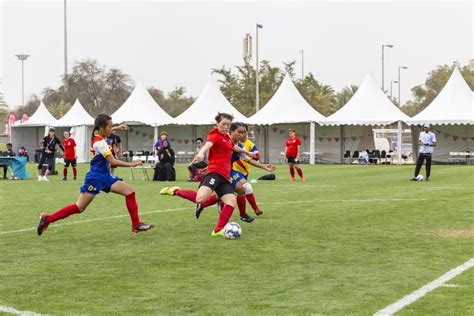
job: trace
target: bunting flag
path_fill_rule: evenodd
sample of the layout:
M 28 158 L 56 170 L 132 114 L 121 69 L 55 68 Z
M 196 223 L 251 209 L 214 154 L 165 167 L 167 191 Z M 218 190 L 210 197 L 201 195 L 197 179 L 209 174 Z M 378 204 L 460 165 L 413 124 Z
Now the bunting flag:
M 455 142 L 458 138 L 458 136 L 454 136 L 454 134 L 452 137 Z
M 444 138 L 447 138 L 451 135 L 449 133 L 444 133 Z
M 129 128 L 129 133 L 132 133 L 134 129 L 133 128 Z
M 352 141 L 354 141 L 358 138 L 355 136 L 353 136 L 351 137 Z
M 280 135 L 285 133 L 285 130 L 281 130 L 279 131 Z
M 471 140 L 474 141 L 474 137 L 470 137 Z
M 308 136 L 307 135 L 303 135 L 303 139 L 306 140 Z
M 336 137 L 334 138 L 336 142 L 339 142 L 340 137 L 339 139 L 339 137 Z
M 318 138 L 321 143 L 324 139 L 324 137 L 318 137 Z
M 175 139 L 173 138 L 170 139 L 171 141 L 175 141 Z
M 327 137 L 326 140 L 327 138 L 328 142 L 331 142 L 332 138 L 333 137 Z
M 147 134 L 148 133 L 142 133 L 142 137 L 145 138 Z
M 135 131 L 136 135 L 138 136 L 140 133 L 140 131 Z
M 347 141 L 348 137 L 342 137 L 342 139 L 344 142 Z
M 279 129 L 274 127 L 273 130 L 273 131 L 275 134 L 278 130 Z
M 187 139 L 183 141 L 185 142 L 183 143 L 188 144 L 189 142 L 189 140 Z
M 181 144 L 183 142 L 181 141 L 183 140 L 179 139 L 177 140 L 178 144 Z
M 443 133 L 441 132 L 443 131 L 437 130 L 435 131 L 439 134 Z
M 462 137 L 463 142 L 464 141 L 467 141 L 468 137 Z
M 148 139 L 151 140 L 153 140 L 153 135 L 148 135 Z

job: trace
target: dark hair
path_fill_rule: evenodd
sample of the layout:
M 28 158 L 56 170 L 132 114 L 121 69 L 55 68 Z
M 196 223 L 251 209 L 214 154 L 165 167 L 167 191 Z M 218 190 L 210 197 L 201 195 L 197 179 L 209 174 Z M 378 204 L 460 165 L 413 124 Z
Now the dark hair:
M 215 118 L 215 120 L 218 124 L 223 118 L 228 119 L 231 121 L 235 118 L 230 114 L 218 112 L 218 113 Z
M 97 132 L 101 129 L 99 128 L 104 128 L 107 126 L 108 122 L 108 121 L 112 119 L 111 116 L 108 115 L 104 113 L 100 113 L 102 114 L 98 114 L 94 122 L 94 126 L 91 139 L 92 138 L 93 139 L 96 132 Z
M 6 146 L 12 146 L 12 143 L 7 143 Z
M 195 142 L 199 141 L 204 142 L 204 140 L 203 139 L 199 137 L 200 138 L 197 138 L 196 137 Z
M 246 128 L 244 127 L 246 127 L 244 123 L 240 122 L 233 122 L 232 124 L 231 122 L 230 131 L 234 131 L 240 127 Z

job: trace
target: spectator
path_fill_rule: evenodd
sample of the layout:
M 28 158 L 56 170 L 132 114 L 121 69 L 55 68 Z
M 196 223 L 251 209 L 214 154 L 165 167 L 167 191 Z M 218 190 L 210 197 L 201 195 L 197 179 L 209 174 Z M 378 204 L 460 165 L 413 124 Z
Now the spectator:
M 198 162 L 190 163 L 188 167 L 189 173 L 189 177 L 190 177 L 188 181 L 194 181 L 195 176 L 197 171 L 201 169 L 204 169 L 208 167 L 208 159 L 207 155 L 208 153 L 206 151 L 203 161 Z M 199 152 L 203 145 L 203 139 L 198 137 L 195 141 L 196 149 L 196 154 L 199 153 Z
M 67 179 L 68 168 L 70 164 L 72 166 L 73 174 L 73 179 L 76 180 L 77 176 L 77 168 L 76 170 L 77 162 L 77 157 L 76 144 L 74 139 L 70 137 L 70 133 L 66 130 L 63 134 L 64 138 L 63 141 L 63 145 L 65 149 L 64 154 L 64 159 L 63 180 L 66 181 Z
M 167 141 L 168 145 L 168 148 L 172 148 L 171 143 L 168 137 L 168 133 L 166 131 L 162 131 L 160 134 L 160 138 L 156 141 L 154 148 L 155 147 L 156 152 L 157 156 L 159 151 L 163 146 L 163 142 L 166 141 Z
M 8 157 L 12 157 L 16 156 L 15 153 L 12 148 L 12 144 L 11 143 L 7 143 L 6 146 L 7 146 L 7 150 L 1 154 L 3 155 L 1 156 Z M 7 176 L 6 176 L 8 168 L 8 165 L 3 165 L 3 179 L 7 179 Z
M 38 181 L 49 181 L 46 176 L 52 172 L 55 161 L 53 160 L 55 159 L 56 145 L 58 145 L 64 152 L 64 148 L 58 137 L 55 136 L 55 129 L 50 127 L 48 135 L 43 138 L 41 146 L 42 146 L 42 150 L 41 155 L 38 166 Z M 47 168 L 43 166 L 45 162 L 48 164 Z
M 112 133 L 107 137 L 106 141 L 109 146 L 110 149 L 112 154 L 115 159 L 120 160 L 122 153 L 122 147 L 121 140 L 119 136 L 113 133 Z M 112 165 L 111 168 L 111 174 L 114 174 L 114 169 L 118 168 L 117 167 Z
M 21 146 L 18 153 L 18 156 L 22 157 L 26 157 L 27 159 L 27 163 L 29 160 L 29 158 L 27 150 L 24 146 Z
M 175 159 L 175 155 L 173 149 L 169 148 L 168 141 L 164 140 L 161 148 L 158 153 L 159 164 L 158 162 L 155 167 L 155 171 L 153 181 L 176 181 L 176 173 L 174 167 Z
M 360 163 L 367 165 L 369 162 L 369 150 L 367 149 L 361 151 L 358 158 Z

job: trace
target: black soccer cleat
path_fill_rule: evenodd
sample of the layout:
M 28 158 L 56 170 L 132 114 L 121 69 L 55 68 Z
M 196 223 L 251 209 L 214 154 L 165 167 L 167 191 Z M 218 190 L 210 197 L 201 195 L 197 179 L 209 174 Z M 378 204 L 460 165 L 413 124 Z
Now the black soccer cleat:
M 139 225 L 133 226 L 131 232 L 136 234 L 137 233 L 144 232 L 154 228 L 156 226 L 152 224 L 146 224 L 142 222 L 140 222 Z
M 411 181 L 418 181 L 416 177 L 414 177 L 409 180 Z
M 244 214 L 246 215 L 240 217 L 241 220 L 245 222 L 250 223 L 254 221 L 255 219 L 255 218 L 248 215 L 248 214 Z
M 196 203 L 195 209 L 195 213 L 196 219 L 199 219 L 200 215 L 204 208 L 202 207 L 200 203 Z
M 40 237 L 41 236 L 43 232 L 47 229 L 49 225 L 46 221 L 47 221 L 48 215 L 44 212 L 43 211 L 40 215 L 40 217 L 37 229 L 37 233 Z

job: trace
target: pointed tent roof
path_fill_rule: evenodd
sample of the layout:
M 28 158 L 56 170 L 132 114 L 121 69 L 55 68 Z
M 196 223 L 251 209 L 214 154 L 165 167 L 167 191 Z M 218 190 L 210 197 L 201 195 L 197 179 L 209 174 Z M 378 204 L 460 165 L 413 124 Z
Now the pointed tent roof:
M 324 116 L 315 110 L 301 95 L 294 84 L 289 74 L 286 74 L 285 78 L 278 89 L 272 97 L 262 109 L 249 118 L 248 122 L 251 124 L 268 125 L 286 123 L 311 122 L 311 121 L 318 122 L 324 118 Z
M 474 124 L 474 97 L 473 92 L 462 76 L 458 68 L 455 68 L 452 73 L 450 78 L 439 94 L 436 97 L 425 109 L 407 121 L 411 125 L 415 125 L 427 123 L 440 125 L 449 124 Z
M 112 114 L 112 118 L 115 123 L 127 122 L 133 124 L 144 124 L 154 126 L 159 126 L 173 123 L 173 118 L 162 109 L 155 101 L 141 82 L 138 81 L 133 91 L 129 97 L 124 103 L 116 112 Z
M 348 102 L 340 109 L 335 113 L 326 118 L 321 121 L 321 125 L 387 125 L 399 121 L 406 121 L 410 118 L 392 103 L 377 84 L 370 72 L 365 76 L 364 80 L 356 92 Z
M 74 104 L 67 113 L 53 125 L 57 127 L 66 126 L 73 126 L 90 125 L 94 125 L 94 118 L 85 110 L 77 98 Z
M 29 118 L 26 122 L 17 124 L 15 123 L 14 127 L 22 127 L 45 126 L 54 126 L 57 121 L 47 109 L 43 101 L 41 101 L 39 106 L 35 113 L 29 117 Z
M 175 124 L 184 125 L 211 125 L 215 124 L 214 118 L 218 112 L 222 112 L 234 115 L 234 121 L 246 122 L 247 118 L 234 107 L 226 98 L 222 93 L 217 82 L 214 78 L 210 77 L 209 81 L 199 96 L 189 108 L 181 114 L 175 118 Z

